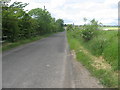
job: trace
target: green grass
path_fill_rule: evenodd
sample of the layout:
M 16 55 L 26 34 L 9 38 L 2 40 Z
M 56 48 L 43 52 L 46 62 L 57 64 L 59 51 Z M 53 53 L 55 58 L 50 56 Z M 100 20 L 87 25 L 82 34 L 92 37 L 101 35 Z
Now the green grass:
M 97 32 L 97 36 L 92 39 L 93 40 L 87 41 L 87 42 L 83 40 L 80 36 L 80 32 L 81 34 L 80 30 L 78 31 L 67 32 L 71 35 L 69 36 L 76 39 L 81 43 L 81 45 L 93 54 L 93 55 L 98 56 L 103 56 L 108 63 L 111 64 L 114 70 L 118 70 L 118 31 L 99 31 Z
M 113 69 L 117 70 L 118 68 L 118 32 L 116 31 L 99 31 L 97 37 L 94 38 L 88 42 L 83 42 L 81 41 L 83 46 L 89 50 L 93 55 L 98 56 L 103 56 L 106 60 L 108 63 L 112 65 Z
M 95 68 L 90 64 L 94 63 L 92 62 L 93 60 L 86 54 L 82 52 L 78 52 L 80 53 L 76 53 L 77 59 L 79 61 L 90 71 L 92 75 L 99 79 L 102 85 L 103 83 L 104 87 L 117 87 L 118 85 L 118 79 L 114 74 L 113 76 L 113 71 L 106 70 L 102 69 L 99 69 L 99 70 Z
M 77 60 L 81 62 L 91 73 L 91 74 L 99 79 L 102 84 L 106 87 L 117 87 L 118 85 L 118 78 L 116 74 L 118 67 L 117 63 L 118 61 L 117 57 L 118 55 L 117 49 L 118 51 L 117 44 L 117 34 L 119 34 L 115 31 L 101 31 L 98 33 L 98 37 L 95 38 L 88 42 L 86 42 L 81 38 L 80 37 L 80 31 L 68 31 L 67 34 L 68 40 L 70 47 L 71 50 L 75 50 L 76 54 L 76 56 Z M 91 55 L 95 56 L 95 57 L 99 56 L 103 56 L 107 62 L 111 64 L 112 69 L 108 70 L 104 69 L 96 69 L 96 68 L 92 66 L 93 61 L 94 61 L 92 57 L 91 59 Z M 86 53 L 81 49 L 85 48 L 83 49 L 85 49 L 90 53 Z M 80 47 L 82 47 L 84 48 L 82 48 Z
M 9 42 L 5 42 L 2 46 L 2 51 L 6 51 L 19 46 L 29 43 L 36 41 L 49 36 L 53 34 L 54 33 L 49 33 L 51 34 L 46 34 L 41 36 L 37 36 L 29 39 L 21 40 L 18 41 L 13 43 Z

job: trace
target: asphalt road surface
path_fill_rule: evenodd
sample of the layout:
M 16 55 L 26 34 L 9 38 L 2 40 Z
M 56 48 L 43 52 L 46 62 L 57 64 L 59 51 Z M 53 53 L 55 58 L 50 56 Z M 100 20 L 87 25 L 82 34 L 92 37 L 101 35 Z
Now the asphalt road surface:
M 42 39 L 38 41 L 25 45 L 3 53 L 2 72 L 3 70 L 2 76 L 3 74 L 2 79 L 3 77 L 2 84 L 3 88 L 63 88 L 65 85 L 65 80 L 66 74 L 65 76 L 66 59 L 67 55 L 66 54 L 66 37 L 65 32 L 61 32 L 56 34 L 55 34 L 47 38 Z
M 81 64 L 77 64 L 76 60 L 72 59 L 74 57 L 69 53 L 68 44 L 67 46 L 66 32 L 60 32 L 49 37 L 21 46 L 5 52 L 3 53 L 2 64 L 2 87 L 5 88 L 100 88 L 103 86 L 100 86 L 98 81 L 93 77 L 92 78 L 90 74 Z

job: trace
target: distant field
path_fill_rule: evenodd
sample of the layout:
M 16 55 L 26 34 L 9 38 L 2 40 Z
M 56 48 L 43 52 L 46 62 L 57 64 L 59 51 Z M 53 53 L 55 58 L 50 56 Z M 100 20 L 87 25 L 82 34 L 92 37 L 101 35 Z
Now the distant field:
M 118 27 L 100 27 L 100 29 L 105 30 L 118 30 Z

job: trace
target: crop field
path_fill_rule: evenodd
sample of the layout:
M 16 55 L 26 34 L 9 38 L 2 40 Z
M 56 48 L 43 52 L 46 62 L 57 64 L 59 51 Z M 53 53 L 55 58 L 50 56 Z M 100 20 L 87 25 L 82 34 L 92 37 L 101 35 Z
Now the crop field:
M 118 30 L 118 27 L 100 27 L 100 29 L 105 30 Z

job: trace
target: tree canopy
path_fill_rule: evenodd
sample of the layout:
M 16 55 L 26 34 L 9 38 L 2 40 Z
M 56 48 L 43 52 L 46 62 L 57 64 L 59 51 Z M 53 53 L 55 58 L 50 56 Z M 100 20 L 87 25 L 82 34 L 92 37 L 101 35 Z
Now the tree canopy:
M 15 2 L 14 3 L 10 5 L 11 6 L 6 5 L 2 7 L 2 31 L 3 33 L 2 38 L 7 37 L 7 39 L 6 40 L 10 42 L 14 42 L 19 40 L 21 39 L 30 38 L 41 35 L 49 33 L 62 31 L 64 30 L 63 25 L 64 27 L 64 21 L 61 19 L 56 20 L 56 19 L 51 16 L 50 12 L 49 12 L 46 10 L 40 8 L 36 8 L 31 10 L 28 12 L 27 13 L 24 9 L 28 4 L 29 3 Z

